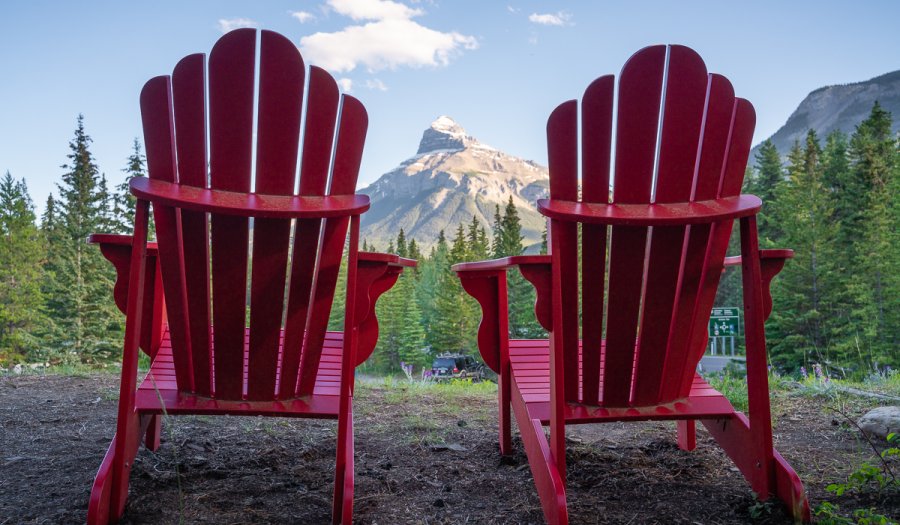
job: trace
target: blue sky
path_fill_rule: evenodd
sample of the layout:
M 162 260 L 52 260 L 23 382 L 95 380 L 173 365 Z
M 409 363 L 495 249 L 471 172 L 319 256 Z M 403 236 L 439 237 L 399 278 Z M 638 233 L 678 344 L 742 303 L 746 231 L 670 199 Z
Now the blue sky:
M 515 155 L 546 164 L 544 125 L 556 104 L 575 97 L 598 75 L 618 72 L 628 56 L 643 46 L 660 43 L 683 43 L 698 51 L 711 71 L 727 75 L 738 94 L 754 103 L 759 118 L 754 143 L 768 137 L 783 123 L 807 93 L 821 86 L 860 81 L 900 68 L 900 2 L 728 2 L 716 1 L 646 2 L 434 0 L 308 0 L 252 2 L 199 0 L 150 2 L 5 0 L 0 7 L 0 170 L 26 180 L 39 210 L 61 176 L 78 114 L 83 113 L 96 160 L 113 185 L 119 183 L 134 137 L 141 137 L 138 95 L 146 79 L 169 72 L 180 58 L 193 52 L 208 52 L 225 29 L 250 25 L 280 32 L 299 45 L 308 63 L 325 66 L 367 106 L 371 120 L 360 180 L 363 187 L 414 153 L 423 130 L 439 115 L 450 115 L 479 140 Z

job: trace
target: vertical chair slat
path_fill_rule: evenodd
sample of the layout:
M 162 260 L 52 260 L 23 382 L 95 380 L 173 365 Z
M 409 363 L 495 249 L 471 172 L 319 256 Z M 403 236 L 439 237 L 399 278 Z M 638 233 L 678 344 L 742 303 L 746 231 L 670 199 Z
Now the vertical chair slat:
M 187 289 L 187 308 L 191 346 L 194 391 L 205 396 L 211 395 L 210 282 L 209 269 L 208 219 L 205 213 L 181 210 L 181 230 L 183 246 L 185 285 Z M 178 178 L 179 184 L 207 188 L 206 105 L 205 54 L 194 54 L 186 57 L 177 64 L 172 75 L 172 86 L 174 101 Z
M 577 223 L 553 220 L 550 225 L 550 251 L 554 260 L 555 289 L 559 294 L 553 304 L 552 360 L 563 367 L 561 371 L 552 372 L 557 380 L 563 380 L 565 401 L 578 402 L 579 363 L 578 348 L 578 292 L 576 279 L 557 277 L 577 275 Z M 562 104 L 555 109 L 548 120 L 547 128 L 548 144 L 548 161 L 550 173 L 550 195 L 552 199 L 577 200 L 578 163 L 577 102 L 573 100 Z
M 262 31 L 260 44 L 258 125 L 257 130 L 256 183 L 255 191 L 260 194 L 291 195 L 294 191 L 305 73 L 303 61 L 295 45 L 286 38 L 270 31 Z M 250 321 L 248 379 L 248 400 L 272 399 L 275 389 L 290 231 L 290 219 L 255 219 L 254 224 L 253 260 L 250 293 Z
M 318 219 L 296 221 L 285 335 L 281 396 L 290 396 L 294 395 L 299 369 L 309 366 L 315 371 L 318 367 L 319 352 L 307 352 L 305 341 L 315 279 L 318 248 L 322 221 Z M 339 98 L 338 88 L 333 78 L 320 68 L 314 66 L 309 69 L 309 82 L 299 188 L 300 195 L 324 195 L 326 191 Z M 313 385 L 306 385 L 310 392 Z
M 650 197 L 658 128 L 658 121 L 666 50 L 665 46 L 654 46 L 643 49 L 630 58 L 620 74 L 616 142 L 617 140 L 613 200 L 617 203 L 649 203 Z M 641 227 L 620 226 L 612 228 L 610 253 L 609 304 L 613 306 L 608 313 L 606 346 L 603 365 L 603 388 L 601 404 L 608 406 L 624 406 L 629 402 L 632 369 L 642 287 L 642 270 L 644 263 L 647 228 Z
M 606 226 L 582 224 L 582 331 L 583 335 L 582 364 L 582 403 L 596 405 L 599 401 L 599 385 L 602 348 L 607 230 Z M 608 75 L 599 78 L 589 85 L 582 98 L 581 116 L 582 124 L 582 202 L 609 203 L 609 180 L 614 88 L 614 76 Z
M 661 203 L 687 202 L 690 198 L 694 174 L 691 168 L 696 162 L 707 83 L 707 69 L 701 58 L 692 50 L 683 46 L 670 46 L 660 140 L 655 198 L 654 202 Z M 669 324 L 674 306 L 686 227 L 682 226 L 670 227 L 654 227 L 650 236 L 646 282 L 639 331 L 632 404 L 646 405 L 658 402 L 661 382 L 670 380 L 663 375 Z
M 317 269 L 317 276 L 307 329 L 307 338 L 304 350 L 311 356 L 319 354 L 323 345 L 333 301 L 347 229 L 350 221 L 349 217 L 325 219 Z M 368 123 L 368 117 L 363 105 L 355 97 L 343 96 L 335 149 L 331 186 L 328 193 L 332 195 L 347 195 L 354 194 L 358 175 Z M 318 368 L 311 359 L 302 370 L 299 393 L 302 395 L 311 391 L 314 385 Z M 348 359 L 346 343 L 345 341 L 344 359 Z
M 704 353 L 708 336 L 706 326 L 710 310 L 713 306 L 733 226 L 733 221 L 725 221 L 713 225 L 710 235 L 706 261 L 701 279 L 701 285 L 693 317 L 688 347 L 691 354 L 691 362 L 698 362 Z M 745 99 L 735 99 L 732 119 L 726 152 L 717 197 L 726 197 L 740 194 L 752 142 L 753 131 L 755 127 L 755 113 L 751 104 Z M 687 395 L 693 370 L 685 370 L 682 379 L 682 395 Z
M 552 327 L 550 338 L 549 374 L 551 383 L 550 398 L 550 448 L 561 477 L 565 480 L 565 402 L 577 402 L 579 382 L 578 343 L 578 328 L 577 245 L 577 223 L 550 220 L 549 240 L 552 265 Z M 548 149 L 548 164 L 550 176 L 550 195 L 552 199 L 577 200 L 578 141 L 577 126 L 577 101 L 572 100 L 560 104 L 550 115 L 547 125 Z
M 210 154 L 210 184 L 212 188 L 249 193 L 251 178 L 255 50 L 257 32 L 251 28 L 229 32 L 218 41 L 210 54 L 209 68 Z M 212 214 L 211 219 L 211 242 L 215 396 L 224 399 L 241 399 L 243 392 L 243 366 L 247 268 L 248 222 L 246 218 Z
M 668 335 L 669 340 L 665 371 L 668 380 L 663 389 L 663 396 L 667 399 L 678 397 L 684 386 L 683 376 L 691 380 L 697 363 L 693 361 L 689 347 L 691 325 L 699 292 L 701 275 L 707 259 L 710 225 L 694 225 L 688 229 L 685 252 L 676 305 Z M 690 200 L 703 200 L 715 198 L 722 170 L 734 105 L 734 92 L 730 83 L 721 75 L 711 74 L 709 81 L 700 147 L 695 170 L 694 190 Z M 709 316 L 708 310 L 703 316 Z
M 184 268 L 182 246 L 179 229 L 180 215 L 177 209 L 166 206 L 153 206 L 154 218 L 159 239 L 158 246 L 159 259 L 164 277 L 163 281 L 169 322 L 177 384 L 179 389 L 190 391 L 194 388 L 191 370 L 191 349 L 187 323 L 187 296 L 184 278 Z M 141 93 L 141 108 L 149 178 L 171 182 L 177 182 L 174 120 L 170 77 L 160 76 L 152 79 L 146 83 Z

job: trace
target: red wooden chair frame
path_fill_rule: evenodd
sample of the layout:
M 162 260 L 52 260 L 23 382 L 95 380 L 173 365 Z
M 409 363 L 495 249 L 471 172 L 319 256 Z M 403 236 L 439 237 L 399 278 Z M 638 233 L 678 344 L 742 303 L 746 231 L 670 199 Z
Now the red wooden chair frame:
M 256 415 L 334 419 L 338 421 L 333 523 L 351 523 L 353 503 L 353 427 L 352 404 L 354 369 L 372 353 L 379 333 L 374 303 L 414 261 L 389 254 L 358 252 L 360 215 L 369 208 L 368 196 L 354 194 L 367 124 L 365 108 L 350 96 L 339 97 L 335 81 L 320 68 L 309 69 L 309 100 L 303 104 L 304 66 L 294 44 L 276 33 L 262 31 L 256 192 L 250 192 L 250 146 L 256 30 L 228 32 L 214 47 L 210 62 L 210 91 L 211 175 L 207 182 L 204 94 L 206 68 L 204 55 L 190 55 L 179 63 L 172 77 L 155 77 L 145 85 L 141 98 L 150 179 L 133 179 L 129 185 L 137 201 L 133 236 L 96 234 L 89 239 L 117 269 L 114 299 L 126 316 L 125 336 L 116 434 L 96 476 L 88 508 L 89 524 L 114 523 L 124 514 L 130 470 L 142 439 L 151 451 L 160 446 L 160 415 L 199 414 Z M 326 332 L 341 255 L 349 229 L 348 268 L 343 332 Z M 300 176 L 300 195 L 294 193 L 301 110 L 307 112 Z M 138 349 L 150 356 L 150 369 L 143 381 L 138 381 Z M 159 241 L 147 242 L 151 202 Z M 254 244 L 248 244 L 248 218 L 254 218 Z M 248 249 L 254 253 L 248 294 Z M 250 323 L 244 324 L 249 295 Z M 292 257 L 288 256 L 291 237 L 294 242 Z
M 684 46 L 657 46 L 644 49 L 631 57 L 620 76 L 616 143 L 612 142 L 614 78 L 601 76 L 588 87 L 581 102 L 582 194 L 578 192 L 578 101 L 563 102 L 550 116 L 547 126 L 551 199 L 538 201 L 538 210 L 548 218 L 549 255 L 512 257 L 453 266 L 465 290 L 481 304 L 482 316 L 477 342 L 484 362 L 499 375 L 499 437 L 501 454 L 511 454 L 511 407 L 517 421 L 547 523 L 567 523 L 565 425 L 618 421 L 677 420 L 678 446 L 686 451 L 695 448 L 695 421 L 699 420 L 740 470 L 761 500 L 777 495 L 797 520 L 810 521 L 809 506 L 799 477 L 772 445 L 764 321 L 772 310 L 769 283 L 793 254 L 791 250 L 759 250 L 756 217 L 762 203 L 756 196 L 739 195 L 756 117 L 749 102 L 735 97 L 728 81 L 719 75 L 708 75 L 700 57 Z M 706 346 L 706 327 L 721 272 L 727 265 L 741 265 L 743 281 L 749 417 L 735 410 L 729 401 L 694 372 Z M 550 340 L 517 340 L 508 338 L 507 271 L 515 267 L 536 289 L 535 316 L 550 335 Z M 740 223 L 741 257 L 724 257 L 734 220 Z M 581 223 L 582 331 L 579 337 L 578 225 Z M 617 146 L 615 170 L 619 177 L 609 202 L 610 150 Z M 550 425 L 549 442 L 542 430 Z

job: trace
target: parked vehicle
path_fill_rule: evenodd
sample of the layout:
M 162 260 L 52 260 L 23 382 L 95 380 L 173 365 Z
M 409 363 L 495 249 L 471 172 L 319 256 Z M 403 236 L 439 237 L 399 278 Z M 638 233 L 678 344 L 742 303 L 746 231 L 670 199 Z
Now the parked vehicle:
M 484 379 L 484 365 L 478 361 L 472 356 L 456 353 L 447 353 L 437 356 L 434 360 L 432 366 L 432 379 L 437 380 L 460 379 L 470 378 L 474 381 L 479 381 Z

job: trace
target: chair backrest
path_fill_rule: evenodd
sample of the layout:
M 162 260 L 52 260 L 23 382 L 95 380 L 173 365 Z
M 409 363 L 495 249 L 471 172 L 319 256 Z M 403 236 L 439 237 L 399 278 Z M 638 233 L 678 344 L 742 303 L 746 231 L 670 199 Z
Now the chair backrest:
M 715 296 L 732 227 L 732 220 L 703 225 L 652 227 L 581 225 L 582 357 L 578 350 L 578 224 L 553 220 L 551 226 L 551 252 L 555 259 L 563 305 L 565 400 L 603 406 L 645 406 L 671 402 L 687 395 L 707 340 L 706 327 Z M 620 74 L 614 113 L 615 83 L 613 75 L 597 78 L 585 91 L 580 104 L 582 202 L 631 204 L 692 202 L 739 195 L 755 126 L 755 114 L 750 102 L 735 97 L 731 84 L 722 75 L 708 74 L 702 59 L 688 47 L 659 45 L 643 49 L 631 57 Z M 547 121 L 551 199 L 578 201 L 578 103 L 574 100 L 561 104 Z M 610 196 L 610 162 L 615 168 Z
M 316 377 L 349 219 L 291 219 L 248 218 L 191 211 L 156 205 L 154 213 L 178 389 L 220 399 L 274 400 L 310 393 Z M 306 68 L 296 46 L 278 33 L 243 28 L 226 34 L 213 46 L 207 66 L 205 54 L 190 55 L 178 62 L 172 75 L 153 78 L 142 88 L 141 103 L 149 177 L 185 185 L 246 193 L 313 196 L 354 194 L 368 121 L 364 106 L 353 97 L 340 95 L 335 79 L 319 67 Z

